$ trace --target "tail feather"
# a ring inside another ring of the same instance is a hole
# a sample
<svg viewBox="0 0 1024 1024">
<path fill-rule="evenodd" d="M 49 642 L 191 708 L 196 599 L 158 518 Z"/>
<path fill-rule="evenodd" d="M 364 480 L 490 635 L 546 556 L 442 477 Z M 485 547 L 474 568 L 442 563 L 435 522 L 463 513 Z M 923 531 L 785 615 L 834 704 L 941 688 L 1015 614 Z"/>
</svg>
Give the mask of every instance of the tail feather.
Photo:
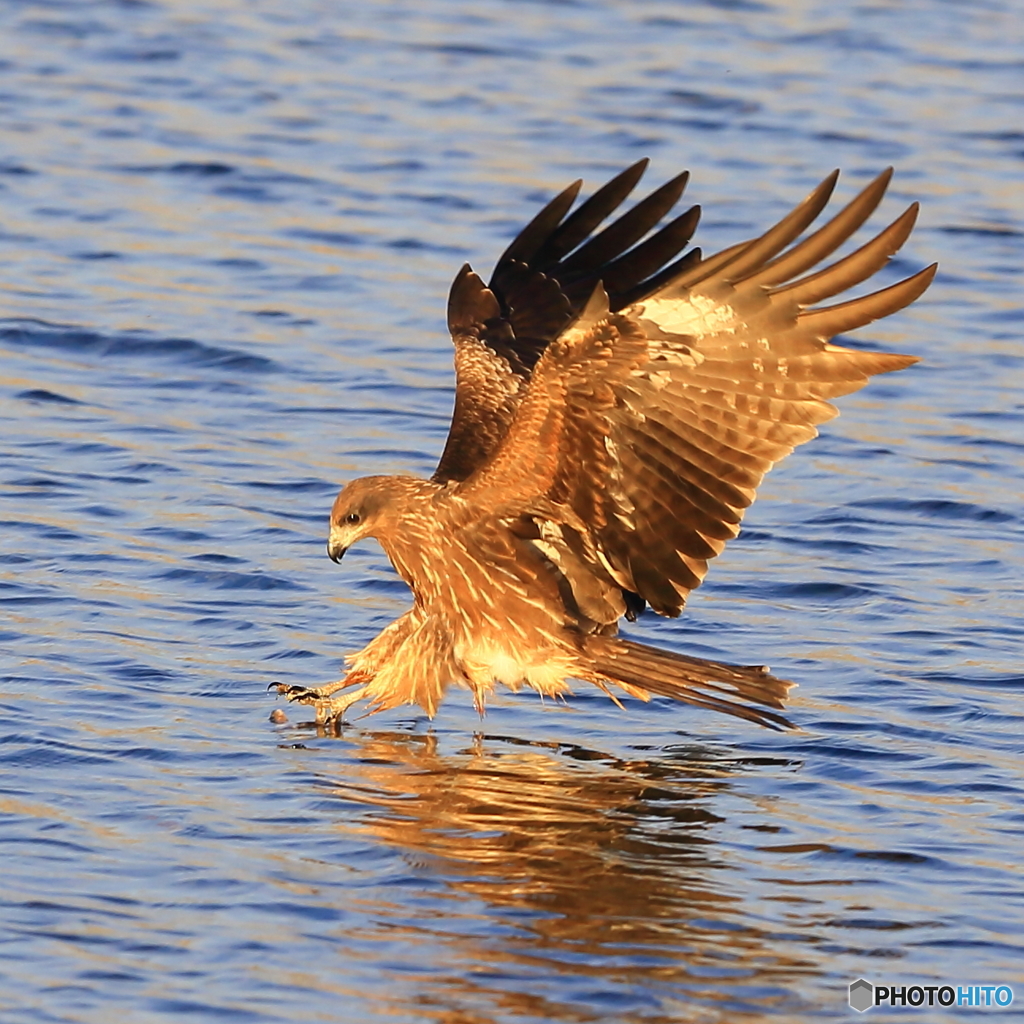
<svg viewBox="0 0 1024 1024">
<path fill-rule="evenodd" d="M 793 683 L 772 676 L 766 666 L 737 666 L 682 655 L 616 637 L 589 636 L 585 648 L 596 675 L 605 681 L 619 684 L 647 699 L 653 694 L 670 697 L 696 706 L 732 715 L 777 730 L 796 728 L 784 716 L 743 701 L 780 710 Z"/>
</svg>

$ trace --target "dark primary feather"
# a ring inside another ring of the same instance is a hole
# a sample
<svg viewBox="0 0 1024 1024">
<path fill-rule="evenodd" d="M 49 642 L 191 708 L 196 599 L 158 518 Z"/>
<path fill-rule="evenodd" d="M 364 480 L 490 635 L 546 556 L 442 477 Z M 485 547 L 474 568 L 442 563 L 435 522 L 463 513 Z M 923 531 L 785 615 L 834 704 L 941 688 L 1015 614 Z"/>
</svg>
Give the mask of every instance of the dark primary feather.
<svg viewBox="0 0 1024 1024">
<path fill-rule="evenodd" d="M 556 264 L 590 236 L 593 231 L 629 196 L 645 172 L 649 162 L 646 157 L 623 171 L 600 188 L 574 211 L 552 227 L 527 256 L 520 251 L 510 257 L 509 252 L 517 247 L 518 238 L 495 266 L 497 271 L 507 257 L 526 262 L 537 269 L 545 270 Z"/>
<path fill-rule="evenodd" d="M 565 284 L 581 280 L 602 279 L 602 270 L 649 232 L 680 199 L 689 177 L 688 172 L 684 172 L 652 193 L 605 229 L 591 238 L 560 261 L 556 268 L 547 272 Z"/>
<path fill-rule="evenodd" d="M 507 364 L 507 371 L 525 382 L 543 352 L 579 315 L 599 282 L 609 291 L 613 309 L 633 301 L 668 263 L 674 260 L 688 242 L 700 217 L 696 206 L 650 234 L 681 197 L 688 175 L 684 173 L 666 183 L 598 234 L 593 233 L 623 204 L 641 178 L 649 162 L 645 158 L 623 171 L 571 212 L 582 183 L 577 180 L 549 202 L 515 238 L 498 260 L 487 289 L 465 268 L 455 280 L 449 300 L 449 325 L 456 348 L 457 398 L 453 429 L 433 479 L 440 482 L 466 479 L 492 452 L 494 430 L 485 427 L 480 438 L 471 440 L 464 430 L 474 409 L 501 408 L 509 390 L 519 393 L 513 383 L 496 384 L 490 375 L 480 375 L 476 357 L 464 361 L 474 372 L 467 376 L 460 371 L 459 348 L 483 345 Z M 469 392 L 480 387 L 500 387 L 502 401 Z M 496 414 L 501 436 L 507 419 L 503 411 Z"/>
</svg>

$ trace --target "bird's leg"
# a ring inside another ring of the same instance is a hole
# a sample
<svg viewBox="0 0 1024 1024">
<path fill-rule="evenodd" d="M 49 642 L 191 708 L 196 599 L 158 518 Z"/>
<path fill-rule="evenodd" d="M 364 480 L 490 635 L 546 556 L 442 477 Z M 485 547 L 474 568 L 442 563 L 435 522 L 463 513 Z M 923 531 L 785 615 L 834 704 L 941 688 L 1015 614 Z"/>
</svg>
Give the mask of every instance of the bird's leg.
<svg viewBox="0 0 1024 1024">
<path fill-rule="evenodd" d="M 316 721 L 318 725 L 325 725 L 330 722 L 340 722 L 346 710 L 352 705 L 364 697 L 368 688 L 365 684 L 355 690 L 334 699 L 324 699 L 316 700 L 313 704 L 316 714 Z"/>
<path fill-rule="evenodd" d="M 316 720 L 318 724 L 324 724 L 329 721 L 340 718 L 351 705 L 363 698 L 368 687 L 364 685 L 351 692 L 332 699 L 334 693 L 365 681 L 365 675 L 352 672 L 340 680 L 315 688 L 308 688 L 300 686 L 291 686 L 281 683 L 272 684 L 276 689 L 278 694 L 285 696 L 289 701 L 313 706 L 316 712 Z"/>
</svg>

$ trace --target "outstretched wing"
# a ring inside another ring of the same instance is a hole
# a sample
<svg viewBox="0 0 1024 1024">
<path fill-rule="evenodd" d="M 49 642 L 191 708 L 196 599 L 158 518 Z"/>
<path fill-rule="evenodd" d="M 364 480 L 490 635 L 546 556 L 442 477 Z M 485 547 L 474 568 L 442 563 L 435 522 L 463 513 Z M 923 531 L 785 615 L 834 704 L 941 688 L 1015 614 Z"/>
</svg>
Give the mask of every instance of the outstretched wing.
<svg viewBox="0 0 1024 1024">
<path fill-rule="evenodd" d="M 889 288 L 832 306 L 813 306 L 872 276 L 907 239 L 917 215 L 916 204 L 860 249 L 821 270 L 813 270 L 860 226 L 879 203 L 892 173 L 889 169 L 820 229 L 793 245 L 827 204 L 838 174 L 833 174 L 790 214 L 762 236 L 684 268 L 647 298 L 616 313 L 599 289 L 579 320 L 543 352 L 500 447 L 460 488 L 465 495 L 530 514 L 562 533 L 557 542 L 586 560 L 592 572 L 641 597 L 661 614 L 676 615 L 707 571 L 707 563 L 734 535 L 766 472 L 797 445 L 817 435 L 816 425 L 838 414 L 828 400 L 861 388 L 871 375 L 901 369 L 917 361 L 914 357 L 853 350 L 831 344 L 829 338 L 906 307 L 927 288 L 937 268 L 933 266 Z"/>
<path fill-rule="evenodd" d="M 466 264 L 454 280 L 449 299 L 448 321 L 455 348 L 456 402 L 448 440 L 434 477 L 435 481 L 462 480 L 485 462 L 505 436 L 534 367 L 544 350 L 579 316 L 598 281 L 608 290 L 612 309 L 621 308 L 659 287 L 668 268 L 671 276 L 700 257 L 696 250 L 667 268 L 690 239 L 700 217 L 696 206 L 669 222 L 643 241 L 680 199 L 689 175 L 684 173 L 669 181 L 597 234 L 598 227 L 624 202 L 644 173 L 648 160 L 642 160 L 618 175 L 570 213 L 582 184 L 578 180 L 557 196 L 524 228 L 497 262 L 488 287 Z"/>
</svg>

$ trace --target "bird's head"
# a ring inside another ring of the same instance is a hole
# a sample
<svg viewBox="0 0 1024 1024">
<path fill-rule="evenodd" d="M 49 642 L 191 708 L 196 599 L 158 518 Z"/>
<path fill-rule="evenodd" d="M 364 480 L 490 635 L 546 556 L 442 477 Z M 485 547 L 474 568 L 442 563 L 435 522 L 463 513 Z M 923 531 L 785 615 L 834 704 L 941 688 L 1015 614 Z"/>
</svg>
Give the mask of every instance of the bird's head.
<svg viewBox="0 0 1024 1024">
<path fill-rule="evenodd" d="M 380 476 L 371 476 L 355 480 L 346 485 L 336 498 L 331 513 L 327 553 L 334 562 L 339 562 L 349 547 L 356 542 L 368 537 L 380 538 L 380 531 L 386 528 L 387 522 L 395 513 L 401 512 L 409 483 L 415 482 L 409 478 Z"/>
</svg>

